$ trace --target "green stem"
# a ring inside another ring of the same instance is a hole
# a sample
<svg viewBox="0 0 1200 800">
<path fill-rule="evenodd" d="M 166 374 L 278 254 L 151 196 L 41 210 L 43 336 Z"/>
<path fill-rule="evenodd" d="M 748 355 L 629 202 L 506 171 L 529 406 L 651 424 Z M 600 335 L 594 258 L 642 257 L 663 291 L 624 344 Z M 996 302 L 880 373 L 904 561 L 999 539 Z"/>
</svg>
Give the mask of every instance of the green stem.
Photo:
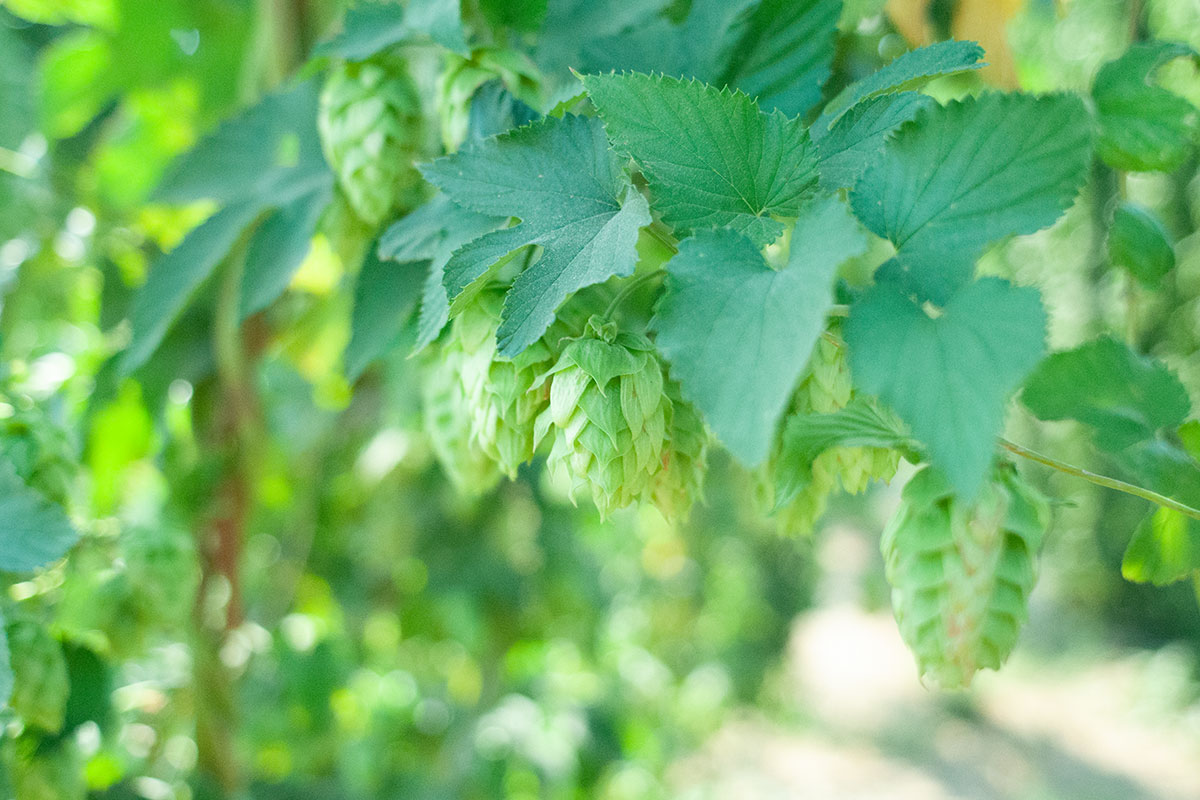
<svg viewBox="0 0 1200 800">
<path fill-rule="evenodd" d="M 627 299 L 631 294 L 650 282 L 665 276 L 667 272 L 665 268 L 659 268 L 635 277 L 623 286 L 607 307 L 603 315 L 607 319 L 611 319 L 613 314 L 623 301 Z"/>
<path fill-rule="evenodd" d="M 1191 518 L 1200 520 L 1200 510 L 1148 489 L 1113 478 L 1095 473 L 1055 459 L 1001 438 L 1000 443 L 1002 447 L 1012 453 L 1069 475 L 1083 479 L 1102 487 L 1122 492 L 1151 502 L 1159 506 L 1171 509 Z"/>
</svg>

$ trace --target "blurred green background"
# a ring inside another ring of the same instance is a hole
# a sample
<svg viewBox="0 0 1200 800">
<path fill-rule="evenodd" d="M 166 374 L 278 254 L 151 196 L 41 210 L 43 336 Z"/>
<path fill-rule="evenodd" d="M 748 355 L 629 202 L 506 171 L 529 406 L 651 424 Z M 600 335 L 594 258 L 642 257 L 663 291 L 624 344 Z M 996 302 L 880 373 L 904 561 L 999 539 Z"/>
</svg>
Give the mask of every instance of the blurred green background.
<svg viewBox="0 0 1200 800">
<path fill-rule="evenodd" d="M 2 0 L 0 25 L 0 446 L 42 492 L 66 501 L 85 534 L 64 566 L 8 583 L 2 599 L 18 686 L 11 708 L 0 712 L 0 795 L 27 800 L 88 798 L 372 798 L 827 798 L 1200 799 L 1200 613 L 1190 584 L 1158 589 L 1122 581 L 1120 557 L 1145 504 L 1030 470 L 1059 503 L 1028 630 L 1010 666 L 957 696 L 925 691 L 891 621 L 877 538 L 903 483 L 836 500 L 813 539 L 784 539 L 753 501 L 752 479 L 715 454 L 703 505 L 677 527 L 648 507 L 602 522 L 590 506 L 574 507 L 537 462 L 487 496 L 463 500 L 440 472 L 422 430 L 411 329 L 353 384 L 343 376 L 355 269 L 322 232 L 285 295 L 245 325 L 255 426 L 232 431 L 208 322 L 220 286 L 206 286 L 155 356 L 131 377 L 119 378 L 112 359 L 128 342 L 128 300 L 154 260 L 213 210 L 156 203 L 151 192 L 171 162 L 216 125 L 304 67 L 311 47 L 337 29 L 339 0 Z M 849 0 L 828 95 L 910 47 L 949 36 L 982 41 L 991 65 L 983 74 L 944 80 L 929 91 L 944 98 L 988 87 L 1086 90 L 1097 69 L 1139 37 L 1183 40 L 1200 49 L 1198 0 Z M 985 269 L 1042 287 L 1052 314 L 1052 345 L 1068 348 L 1102 331 L 1120 330 L 1175 367 L 1200 401 L 1200 187 L 1195 156 L 1172 176 L 1128 175 L 1126 193 L 1166 219 L 1179 261 L 1166 290 L 1152 295 L 1095 266 L 1095 185 L 1056 228 L 994 249 Z M 1090 465 L 1091 453 L 1071 425 L 1038 426 L 1014 410 L 1012 436 Z M 1157 79 L 1200 105 L 1197 66 L 1178 60 Z M 435 74 L 444 66 L 434 50 L 413 58 Z"/>
</svg>

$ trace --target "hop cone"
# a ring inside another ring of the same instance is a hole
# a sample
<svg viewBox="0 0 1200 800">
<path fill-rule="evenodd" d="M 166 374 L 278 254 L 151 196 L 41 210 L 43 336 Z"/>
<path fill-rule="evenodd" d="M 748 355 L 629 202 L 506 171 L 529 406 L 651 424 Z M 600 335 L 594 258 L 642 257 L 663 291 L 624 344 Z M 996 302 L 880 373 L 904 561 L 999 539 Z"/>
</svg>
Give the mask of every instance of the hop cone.
<svg viewBox="0 0 1200 800">
<path fill-rule="evenodd" d="M 362 219 L 373 226 L 383 221 L 407 189 L 419 185 L 419 176 L 412 165 L 419 140 L 421 113 L 419 95 L 401 61 L 378 59 L 361 63 L 345 63 L 335 68 L 327 78 L 321 97 L 318 125 L 323 147 L 347 200 Z"/>
<path fill-rule="evenodd" d="M 694 501 L 702 498 L 702 485 L 707 466 L 707 454 L 710 437 L 703 421 L 694 407 L 682 399 L 676 384 L 668 383 L 667 394 L 672 409 L 669 440 L 664 450 L 661 470 L 654 476 L 651 486 L 651 495 L 654 503 L 668 520 L 686 520 Z"/>
<path fill-rule="evenodd" d="M 8 637 L 14 684 L 10 705 L 28 726 L 34 726 L 48 733 L 57 733 L 63 726 L 65 709 L 70 687 L 67 663 L 60 642 L 40 625 L 24 622 L 9 626 Z"/>
<path fill-rule="evenodd" d="M 461 378 L 467 406 L 471 411 L 471 438 L 475 445 L 510 477 L 514 477 L 520 465 L 532 459 L 534 452 L 534 424 L 539 413 L 549 404 L 549 391 L 545 384 L 534 387 L 536 380 L 554 364 L 554 346 L 565 330 L 556 322 L 546 335 L 513 359 L 498 358 L 496 352 L 496 336 L 504 294 L 503 290 L 487 289 L 453 321 L 452 341 L 462 354 Z"/>
<path fill-rule="evenodd" d="M 671 404 L 663 389 L 662 369 L 649 341 L 638 335 L 618 332 L 614 324 L 601 325 L 593 318 L 584 336 L 569 343 L 550 373 L 550 404 L 537 420 L 537 440 L 552 434 L 553 443 L 549 459 L 550 468 L 570 478 L 573 498 L 580 489 L 588 489 L 603 517 L 640 499 L 661 467 Z"/>
<path fill-rule="evenodd" d="M 1049 503 L 1021 480 L 1012 465 L 1002 465 L 973 504 L 959 502 L 945 480 L 929 467 L 921 471 L 905 486 L 901 507 L 884 532 L 881 545 L 891 586 L 894 611 L 904 640 L 914 652 L 922 676 L 944 688 L 965 687 L 980 668 L 998 669 L 1013 649 L 1027 614 L 1028 599 L 1036 579 L 1036 560 L 1049 519 Z"/>
<path fill-rule="evenodd" d="M 497 484 L 501 475 L 497 466 L 472 440 L 474 413 L 465 392 L 462 377 L 465 354 L 457 339 L 452 337 L 436 356 L 428 360 L 422 382 L 422 396 L 425 428 L 436 456 L 447 476 L 461 493 L 470 496 L 483 494 Z"/>
<path fill-rule="evenodd" d="M 449 152 L 456 151 L 466 139 L 470 124 L 470 107 L 475 94 L 487 82 L 499 79 L 514 96 L 535 107 L 539 107 L 540 78 L 534 64 L 523 54 L 512 50 L 494 49 L 481 49 L 468 58 L 450 54 L 438 85 L 438 108 L 444 148 Z"/>
</svg>

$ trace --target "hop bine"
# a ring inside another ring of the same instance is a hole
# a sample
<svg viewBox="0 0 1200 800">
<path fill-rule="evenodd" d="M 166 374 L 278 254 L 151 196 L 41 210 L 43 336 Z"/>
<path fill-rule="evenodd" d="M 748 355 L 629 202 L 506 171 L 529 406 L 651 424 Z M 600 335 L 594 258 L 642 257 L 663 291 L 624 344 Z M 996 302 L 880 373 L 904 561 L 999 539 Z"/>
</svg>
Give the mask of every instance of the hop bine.
<svg viewBox="0 0 1200 800">
<path fill-rule="evenodd" d="M 980 668 L 999 669 L 1014 647 L 1027 614 L 1028 600 L 1036 580 L 1038 555 L 1049 520 L 1049 502 L 1023 481 L 1013 466 L 1003 463 L 973 503 L 959 501 L 943 477 L 928 466 L 911 479 L 904 489 L 901 506 L 883 534 L 881 546 L 892 591 L 893 607 L 903 638 L 914 653 L 923 677 L 945 688 L 965 687 Z"/>
<path fill-rule="evenodd" d="M 546 376 L 550 381 L 550 404 L 537 420 L 536 441 L 551 435 L 550 469 L 570 479 L 572 500 L 581 489 L 589 490 L 603 517 L 642 498 L 662 467 L 672 403 L 664 392 L 662 368 L 650 342 L 644 336 L 618 332 L 616 325 L 592 318 L 583 337 L 567 343 L 559 360 Z"/>
<path fill-rule="evenodd" d="M 402 61 L 381 57 L 367 62 L 341 64 L 329 74 L 321 95 L 318 127 L 324 150 L 347 200 L 357 215 L 372 226 L 379 224 L 398 205 L 404 194 L 420 185 L 419 175 L 412 165 L 420 140 L 421 108 L 418 93 Z"/>
</svg>

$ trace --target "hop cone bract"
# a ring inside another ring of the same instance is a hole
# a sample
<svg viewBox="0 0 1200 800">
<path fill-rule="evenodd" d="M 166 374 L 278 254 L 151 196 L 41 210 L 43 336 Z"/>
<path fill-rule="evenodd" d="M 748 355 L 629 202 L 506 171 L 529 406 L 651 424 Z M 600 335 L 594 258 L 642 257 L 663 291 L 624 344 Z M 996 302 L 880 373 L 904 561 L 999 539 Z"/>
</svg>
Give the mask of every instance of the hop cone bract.
<svg viewBox="0 0 1200 800">
<path fill-rule="evenodd" d="M 550 405 L 537 419 L 538 439 L 552 434 L 553 443 L 549 459 L 550 468 L 570 478 L 572 499 L 580 489 L 588 489 L 603 517 L 642 498 L 661 467 L 672 404 L 664 392 L 662 368 L 650 342 L 641 335 L 618 333 L 614 324 L 601 325 L 593 318 L 584 337 L 570 341 L 550 373 Z"/>
<path fill-rule="evenodd" d="M 536 67 L 525 54 L 511 50 L 486 48 L 477 51 L 469 58 L 451 54 L 438 83 L 438 106 L 443 144 L 448 152 L 456 151 L 466 139 L 470 124 L 470 107 L 475 94 L 484 84 L 497 79 L 516 97 L 535 107 L 540 105 L 538 98 L 541 80 Z"/>
<path fill-rule="evenodd" d="M 501 476 L 498 466 L 472 442 L 472 427 L 474 414 L 465 392 L 462 379 L 463 363 L 466 357 L 462 348 L 453 337 L 448 343 L 426 361 L 426 367 L 422 382 L 422 396 L 425 428 L 437 459 L 451 481 L 460 492 L 467 495 L 480 495 L 495 486 Z"/>
<path fill-rule="evenodd" d="M 668 383 L 667 396 L 671 404 L 671 416 L 668 441 L 663 454 L 663 465 L 652 481 L 651 490 L 654 503 L 668 520 L 686 520 L 694 501 L 703 498 L 702 485 L 707 466 L 707 454 L 710 436 L 701 417 L 693 406 L 682 399 L 677 384 Z"/>
<path fill-rule="evenodd" d="M 331 70 L 321 95 L 318 128 L 326 155 L 337 176 L 339 184 L 351 206 L 364 221 L 372 225 L 382 222 L 407 190 L 419 185 L 420 179 L 413 165 L 420 138 L 421 107 L 418 93 L 402 61 L 381 58 L 361 63 L 344 63 Z"/>
<path fill-rule="evenodd" d="M 901 507 L 883 534 L 881 545 L 892 590 L 893 607 L 903 638 L 914 653 L 923 677 L 945 688 L 965 687 L 979 668 L 999 668 L 1015 646 L 1037 575 L 1037 557 L 1050 516 L 1047 500 L 1021 480 L 1012 465 L 1001 465 L 973 503 L 960 502 L 942 475 L 928 467 L 915 475 L 904 489 Z"/>
</svg>

